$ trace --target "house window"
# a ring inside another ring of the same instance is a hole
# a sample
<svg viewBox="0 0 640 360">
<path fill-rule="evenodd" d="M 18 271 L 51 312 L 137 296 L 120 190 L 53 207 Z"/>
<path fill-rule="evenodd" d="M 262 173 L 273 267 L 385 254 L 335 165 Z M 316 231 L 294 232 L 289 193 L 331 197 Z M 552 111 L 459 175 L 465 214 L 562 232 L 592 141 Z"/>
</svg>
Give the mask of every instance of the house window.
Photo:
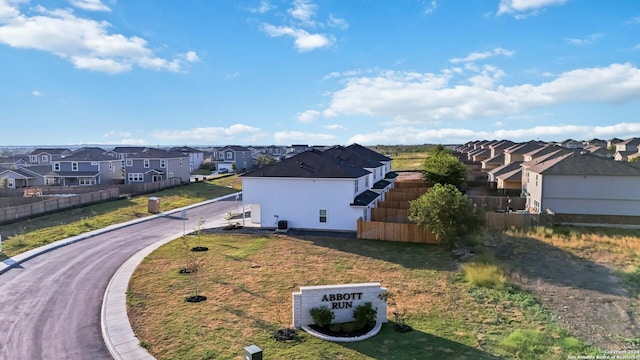
<svg viewBox="0 0 640 360">
<path fill-rule="evenodd" d="M 144 159 L 144 168 L 149 168 L 150 165 L 149 160 L 150 159 Z"/>
<path fill-rule="evenodd" d="M 142 182 L 144 181 L 144 177 L 143 173 L 129 173 L 128 176 L 128 181 L 131 182 Z"/>
<path fill-rule="evenodd" d="M 37 159 L 38 159 L 37 155 L 31 155 L 30 158 L 30 162 L 35 163 L 37 163 Z"/>
<path fill-rule="evenodd" d="M 43 163 L 49 162 L 48 161 L 48 155 L 42 155 L 42 157 L 41 158 Z"/>
<path fill-rule="evenodd" d="M 356 179 L 355 182 L 355 193 L 357 193 L 359 188 L 358 179 Z"/>
<path fill-rule="evenodd" d="M 369 178 L 368 174 L 365 178 L 365 188 L 368 189 L 369 187 Z"/>
<path fill-rule="evenodd" d="M 112 161 L 109 161 L 109 169 L 110 171 L 113 170 L 113 165 Z"/>
<path fill-rule="evenodd" d="M 61 163 L 57 162 L 53 164 L 53 167 L 54 171 L 60 171 L 60 164 Z"/>
<path fill-rule="evenodd" d="M 184 160 L 180 159 L 179 164 L 180 167 L 182 167 L 183 163 L 183 161 Z"/>
<path fill-rule="evenodd" d="M 78 171 L 78 163 L 76 162 L 72 162 L 72 171 Z"/>
<path fill-rule="evenodd" d="M 327 210 L 325 209 L 320 209 L 319 212 L 319 221 L 322 223 L 326 223 L 327 221 Z"/>
<path fill-rule="evenodd" d="M 160 161 L 160 167 L 162 168 L 166 168 L 166 160 L 162 159 Z"/>
<path fill-rule="evenodd" d="M 227 152 L 226 155 L 227 159 L 232 159 L 233 157 L 233 153 L 231 152 Z"/>
<path fill-rule="evenodd" d="M 95 184 L 95 179 L 93 178 L 79 178 L 79 185 L 91 185 Z"/>
<path fill-rule="evenodd" d="M 535 179 L 535 185 L 537 188 L 538 184 L 538 174 L 536 174 Z"/>
<path fill-rule="evenodd" d="M 128 167 L 132 167 L 133 165 L 133 160 L 131 159 L 126 159 L 126 166 Z"/>
</svg>

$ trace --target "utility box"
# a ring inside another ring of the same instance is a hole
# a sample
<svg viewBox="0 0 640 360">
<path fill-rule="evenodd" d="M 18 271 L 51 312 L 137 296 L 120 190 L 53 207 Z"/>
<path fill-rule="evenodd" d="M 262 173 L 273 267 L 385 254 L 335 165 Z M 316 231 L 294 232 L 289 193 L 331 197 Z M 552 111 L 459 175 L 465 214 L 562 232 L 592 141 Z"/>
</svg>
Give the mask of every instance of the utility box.
<svg viewBox="0 0 640 360">
<path fill-rule="evenodd" d="M 278 223 L 278 230 L 287 230 L 288 228 L 288 221 L 286 220 L 279 220 Z"/>
<path fill-rule="evenodd" d="M 251 345 L 244 348 L 244 360 L 261 360 L 263 359 L 262 355 L 262 351 L 258 346 L 254 345 Z"/>
<path fill-rule="evenodd" d="M 155 214 L 160 213 L 160 198 L 156 197 L 150 197 L 148 200 L 148 212 L 151 213 Z"/>
</svg>

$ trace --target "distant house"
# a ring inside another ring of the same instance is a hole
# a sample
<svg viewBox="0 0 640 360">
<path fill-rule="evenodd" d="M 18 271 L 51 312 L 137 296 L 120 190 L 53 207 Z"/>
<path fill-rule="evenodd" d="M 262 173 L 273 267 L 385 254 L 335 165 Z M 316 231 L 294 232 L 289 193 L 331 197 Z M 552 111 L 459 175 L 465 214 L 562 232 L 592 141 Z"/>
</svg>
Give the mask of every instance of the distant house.
<svg viewBox="0 0 640 360">
<path fill-rule="evenodd" d="M 82 185 L 111 184 L 121 182 L 122 178 L 122 165 L 120 160 L 114 157 L 106 155 L 107 151 L 101 148 L 95 147 L 83 147 L 52 162 L 51 167 L 51 173 L 47 174 L 47 185 L 75 186 Z"/>
<path fill-rule="evenodd" d="M 536 141 L 528 141 L 530 142 L 516 144 L 504 150 L 505 156 L 505 164 L 516 162 L 520 162 L 524 161 L 524 154 L 540 148 L 546 145 L 546 144 Z"/>
<path fill-rule="evenodd" d="M 26 187 L 30 186 L 29 180 L 34 178 L 26 174 L 18 169 L 13 169 L 0 167 L 0 188 L 9 188 L 13 189 Z"/>
<path fill-rule="evenodd" d="M 275 164 L 254 170 L 242 175 L 243 191 L 243 201 L 251 206 L 251 220 L 263 227 L 275 228 L 281 220 L 287 221 L 288 227 L 306 229 L 355 231 L 359 217 L 365 220 L 370 219 L 370 210 L 380 198 L 380 192 L 371 189 L 383 180 L 389 187 L 392 182 L 385 179 L 390 175 L 391 159 L 356 144 L 345 148 L 339 147 L 325 151 L 309 150 Z M 351 161 L 370 166 L 366 169 L 351 163 Z"/>
<path fill-rule="evenodd" d="M 189 163 L 189 157 L 179 152 L 175 152 L 152 148 L 147 148 L 139 154 L 128 155 L 122 160 L 124 163 L 125 184 L 129 184 L 145 182 L 154 182 L 174 178 L 180 178 L 183 183 L 188 183 L 190 178 Z"/>
<path fill-rule="evenodd" d="M 180 147 L 174 147 L 169 149 L 169 151 L 179 152 L 189 157 L 189 171 L 192 172 L 200 167 L 204 160 L 204 152 L 200 150 L 191 147 L 185 146 Z"/>
<path fill-rule="evenodd" d="M 109 152 L 115 154 L 115 156 L 121 159 L 123 159 L 129 156 L 136 155 L 141 153 L 148 149 L 147 147 L 137 146 L 117 146 Z"/>
<path fill-rule="evenodd" d="M 253 168 L 253 158 L 251 149 L 243 146 L 231 145 L 217 149 L 214 154 L 216 165 L 218 170 L 222 169 L 226 169 L 229 171 L 244 171 Z"/>
<path fill-rule="evenodd" d="M 547 209 L 560 214 L 626 215 L 632 215 L 637 216 L 640 212 L 640 168 L 631 163 L 619 162 L 589 154 L 585 152 L 573 152 L 538 163 L 527 169 L 527 182 L 526 193 L 528 210 L 533 213 L 543 212 Z"/>
<path fill-rule="evenodd" d="M 16 155 L 0 157 L 0 167 L 11 169 L 14 169 L 30 165 L 29 164 L 29 155 L 21 154 L 16 154 Z"/>
<path fill-rule="evenodd" d="M 37 148 L 29 153 L 29 165 L 51 165 L 55 161 L 61 159 L 63 156 L 72 154 L 71 150 L 64 148 Z"/>
</svg>

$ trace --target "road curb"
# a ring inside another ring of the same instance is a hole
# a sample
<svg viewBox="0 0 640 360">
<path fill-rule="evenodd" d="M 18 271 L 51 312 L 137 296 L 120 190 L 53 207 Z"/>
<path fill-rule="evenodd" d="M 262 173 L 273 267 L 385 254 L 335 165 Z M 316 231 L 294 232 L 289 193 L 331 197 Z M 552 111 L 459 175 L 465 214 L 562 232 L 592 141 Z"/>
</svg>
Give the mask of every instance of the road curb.
<svg viewBox="0 0 640 360">
<path fill-rule="evenodd" d="M 0 264 L 0 275 L 17 266 L 29 260 L 41 255 L 68 245 L 91 238 L 95 236 L 136 224 L 172 214 L 193 208 L 202 206 L 242 194 L 242 192 L 237 192 L 210 200 L 194 204 L 138 219 L 133 220 L 122 223 L 112 225 L 75 236 L 60 240 L 25 252 L 4 260 Z"/>
</svg>

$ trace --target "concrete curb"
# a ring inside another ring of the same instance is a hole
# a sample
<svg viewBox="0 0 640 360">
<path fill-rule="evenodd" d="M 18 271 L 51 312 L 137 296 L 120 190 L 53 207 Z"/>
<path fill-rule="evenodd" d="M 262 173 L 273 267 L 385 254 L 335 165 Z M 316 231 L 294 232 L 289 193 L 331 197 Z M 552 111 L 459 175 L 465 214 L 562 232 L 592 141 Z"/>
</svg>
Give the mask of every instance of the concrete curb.
<svg viewBox="0 0 640 360">
<path fill-rule="evenodd" d="M 243 193 L 239 192 L 195 204 L 180 208 L 171 210 L 139 219 L 132 220 L 127 222 L 111 225 L 107 227 L 95 230 L 75 236 L 60 240 L 25 252 L 4 260 L 0 264 L 0 275 L 12 268 L 17 266 L 31 259 L 46 253 L 65 246 L 94 237 L 94 236 L 150 220 L 160 217 L 172 214 L 218 201 Z"/>
</svg>

